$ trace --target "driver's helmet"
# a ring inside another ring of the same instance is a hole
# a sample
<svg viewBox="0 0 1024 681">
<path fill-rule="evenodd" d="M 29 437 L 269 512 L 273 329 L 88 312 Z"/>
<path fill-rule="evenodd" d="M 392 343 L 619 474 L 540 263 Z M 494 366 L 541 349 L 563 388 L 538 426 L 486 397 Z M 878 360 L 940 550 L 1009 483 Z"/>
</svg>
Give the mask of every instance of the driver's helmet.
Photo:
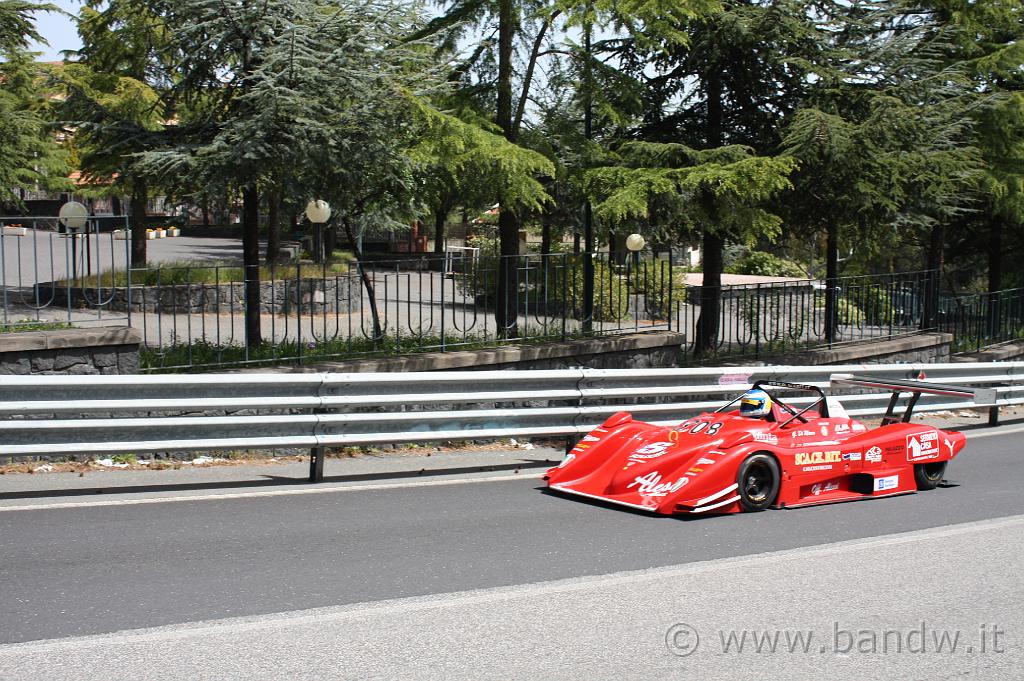
<svg viewBox="0 0 1024 681">
<path fill-rule="evenodd" d="M 753 389 L 748 391 L 740 398 L 740 414 L 747 417 L 758 418 L 764 417 L 770 413 L 772 406 L 772 401 L 767 392 L 759 389 Z"/>
</svg>

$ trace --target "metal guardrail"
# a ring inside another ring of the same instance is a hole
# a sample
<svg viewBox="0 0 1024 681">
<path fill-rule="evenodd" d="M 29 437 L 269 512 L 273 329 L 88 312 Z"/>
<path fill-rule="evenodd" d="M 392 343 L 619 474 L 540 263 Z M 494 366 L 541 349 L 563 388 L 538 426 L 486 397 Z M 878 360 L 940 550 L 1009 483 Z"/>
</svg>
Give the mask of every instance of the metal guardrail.
<svg viewBox="0 0 1024 681">
<path fill-rule="evenodd" d="M 311 480 L 321 479 L 325 447 L 516 437 L 571 437 L 588 432 L 614 412 L 626 410 L 647 421 L 670 425 L 695 412 L 717 408 L 727 398 L 760 379 L 782 379 L 828 388 L 832 374 L 849 373 L 881 379 L 921 378 L 953 385 L 993 387 L 998 397 L 989 422 L 998 420 L 998 407 L 1024 403 L 1024 362 L 983 363 L 736 367 L 632 370 L 590 369 L 362 374 L 264 374 L 5 377 L 0 389 L 0 457 L 78 455 L 203 450 L 311 448 Z M 890 393 L 855 387 L 839 397 L 850 417 L 885 414 Z M 916 406 L 917 412 L 973 408 L 974 402 L 942 395 L 922 395 Z M 789 401 L 799 405 L 813 398 L 795 397 Z"/>
</svg>

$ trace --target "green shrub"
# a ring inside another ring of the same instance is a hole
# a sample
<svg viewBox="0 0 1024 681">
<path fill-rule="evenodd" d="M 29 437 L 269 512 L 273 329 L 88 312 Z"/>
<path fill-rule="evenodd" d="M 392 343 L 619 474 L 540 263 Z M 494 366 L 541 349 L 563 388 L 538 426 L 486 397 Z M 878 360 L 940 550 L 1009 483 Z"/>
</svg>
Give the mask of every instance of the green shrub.
<svg viewBox="0 0 1024 681">
<path fill-rule="evenodd" d="M 161 263 L 142 269 L 132 269 L 131 282 L 133 286 L 142 286 L 228 283 L 244 281 L 244 269 L 240 266 L 204 261 L 182 261 Z M 295 264 L 282 264 L 271 267 L 264 265 L 260 267 L 260 281 L 296 279 L 300 274 L 303 279 L 320 278 L 325 274 L 329 277 L 347 274 L 355 257 L 344 251 L 335 251 L 324 265 L 310 264 L 299 265 Z M 127 285 L 128 279 L 127 273 L 122 269 L 113 273 L 109 271 L 76 280 L 76 284 L 88 287 L 122 287 Z"/>
<path fill-rule="evenodd" d="M 889 325 L 893 320 L 893 305 L 887 288 L 881 285 L 870 284 L 862 286 L 857 286 L 844 293 L 844 298 L 861 311 L 863 321 L 868 324 L 883 326 Z"/>
<path fill-rule="evenodd" d="M 852 325 L 862 325 L 865 320 L 864 314 L 858 306 L 850 300 L 844 297 L 837 299 L 837 316 L 839 324 Z"/>
<path fill-rule="evenodd" d="M 726 269 L 726 273 L 735 274 L 782 277 L 807 278 L 808 276 L 804 269 L 798 264 L 790 260 L 778 257 L 770 253 L 758 251 L 751 251 L 737 260 Z"/>
<path fill-rule="evenodd" d="M 573 256 L 565 259 L 555 259 L 559 264 L 548 278 L 546 290 L 546 300 L 555 305 L 551 313 L 560 312 L 564 309 L 566 314 L 577 319 L 582 317 L 582 306 L 584 286 L 583 265 L 583 256 Z M 594 321 L 610 322 L 621 321 L 628 316 L 630 290 L 626 278 L 613 272 L 605 262 L 594 261 L 594 304 L 593 317 Z"/>
<path fill-rule="evenodd" d="M 520 310 L 526 309 L 553 316 L 565 315 L 578 319 L 582 317 L 583 281 L 583 255 L 529 259 L 529 271 L 522 271 L 527 262 L 525 256 L 519 263 L 517 300 Z M 607 322 L 620 321 L 627 318 L 630 292 L 626 278 L 609 268 L 605 262 L 594 261 L 594 320 Z M 480 258 L 471 270 L 457 275 L 456 282 L 460 290 L 478 304 L 492 306 L 497 304 L 497 283 L 500 275 L 498 258 Z"/>
</svg>

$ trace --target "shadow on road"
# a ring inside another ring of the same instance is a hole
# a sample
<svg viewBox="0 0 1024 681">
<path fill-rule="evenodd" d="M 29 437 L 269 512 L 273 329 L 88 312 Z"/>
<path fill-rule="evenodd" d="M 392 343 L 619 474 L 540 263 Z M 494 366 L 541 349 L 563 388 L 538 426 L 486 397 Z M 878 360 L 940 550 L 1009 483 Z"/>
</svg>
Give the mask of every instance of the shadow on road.
<svg viewBox="0 0 1024 681">
<path fill-rule="evenodd" d="M 262 474 L 261 479 L 167 484 L 155 484 L 124 486 L 111 485 L 65 489 L 26 490 L 0 493 L 0 500 L 8 500 L 42 498 L 93 496 L 100 494 L 122 494 L 200 490 L 270 488 L 310 484 L 305 477 L 297 478 Z M 326 476 L 323 483 L 337 483 L 400 480 L 475 473 L 497 472 L 513 470 L 547 468 L 555 462 L 524 459 L 516 463 L 436 469 Z"/>
</svg>

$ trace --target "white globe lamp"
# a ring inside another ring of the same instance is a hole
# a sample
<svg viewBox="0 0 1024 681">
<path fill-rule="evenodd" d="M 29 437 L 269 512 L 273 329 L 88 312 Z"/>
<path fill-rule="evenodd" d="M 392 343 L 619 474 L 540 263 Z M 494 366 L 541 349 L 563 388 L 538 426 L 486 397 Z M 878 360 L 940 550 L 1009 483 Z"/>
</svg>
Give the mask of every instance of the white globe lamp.
<svg viewBox="0 0 1024 681">
<path fill-rule="evenodd" d="M 58 214 L 59 220 L 69 232 L 77 232 L 83 229 L 86 225 L 89 214 L 88 209 L 81 203 L 74 201 L 69 201 L 61 206 Z"/>
<path fill-rule="evenodd" d="M 646 242 L 643 236 L 637 233 L 632 233 L 626 239 L 626 246 L 628 250 L 635 253 L 641 251 L 644 247 Z"/>
<path fill-rule="evenodd" d="M 316 224 L 322 224 L 327 222 L 331 215 L 331 207 L 326 201 L 317 199 L 318 200 L 311 200 L 307 205 L 305 213 L 310 222 Z"/>
</svg>

